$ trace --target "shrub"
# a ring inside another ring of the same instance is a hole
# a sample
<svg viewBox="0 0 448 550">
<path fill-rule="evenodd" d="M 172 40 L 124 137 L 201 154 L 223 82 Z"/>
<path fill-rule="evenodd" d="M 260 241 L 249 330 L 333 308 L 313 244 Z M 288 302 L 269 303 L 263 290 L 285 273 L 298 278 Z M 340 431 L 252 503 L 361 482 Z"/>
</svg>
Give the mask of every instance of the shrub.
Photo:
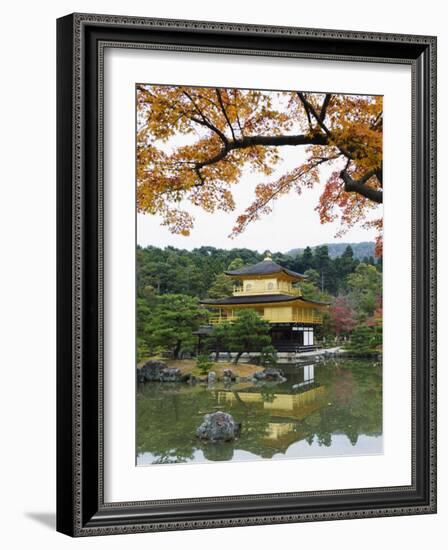
<svg viewBox="0 0 448 550">
<path fill-rule="evenodd" d="M 357 355 L 367 355 L 375 351 L 374 348 L 374 332 L 372 328 L 368 326 L 364 325 L 360 325 L 353 330 L 350 341 L 346 347 L 346 349 L 353 353 Z"/>
<path fill-rule="evenodd" d="M 213 365 L 213 363 L 210 359 L 208 355 L 198 355 L 196 366 L 200 373 L 204 375 L 208 373 L 211 369 Z"/>
<path fill-rule="evenodd" d="M 278 358 L 277 354 L 277 350 L 271 345 L 262 348 L 260 354 L 260 362 L 262 366 L 267 367 L 276 367 Z"/>
</svg>

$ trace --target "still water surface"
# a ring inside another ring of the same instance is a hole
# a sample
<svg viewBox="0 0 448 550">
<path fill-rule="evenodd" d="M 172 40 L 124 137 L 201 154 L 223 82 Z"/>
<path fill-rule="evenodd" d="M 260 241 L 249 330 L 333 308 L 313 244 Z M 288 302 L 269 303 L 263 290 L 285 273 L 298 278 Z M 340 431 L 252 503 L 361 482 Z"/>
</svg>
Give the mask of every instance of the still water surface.
<svg viewBox="0 0 448 550">
<path fill-rule="evenodd" d="M 311 457 L 368 455 L 382 453 L 382 364 L 369 360 L 346 360 L 326 360 L 306 366 L 280 365 L 288 380 L 282 384 L 243 382 L 226 387 L 220 382 L 213 386 L 164 383 L 139 384 L 137 391 L 137 465 L 231 461 Z M 195 433 L 205 414 L 218 410 L 229 412 L 242 425 L 241 436 L 233 442 L 207 443 L 197 440 Z"/>
</svg>

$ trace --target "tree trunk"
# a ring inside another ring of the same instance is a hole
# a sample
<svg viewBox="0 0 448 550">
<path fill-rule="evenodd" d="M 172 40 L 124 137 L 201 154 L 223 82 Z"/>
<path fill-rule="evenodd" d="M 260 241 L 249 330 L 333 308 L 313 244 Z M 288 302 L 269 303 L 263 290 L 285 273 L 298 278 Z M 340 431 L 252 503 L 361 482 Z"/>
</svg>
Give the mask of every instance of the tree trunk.
<svg viewBox="0 0 448 550">
<path fill-rule="evenodd" d="M 235 366 L 238 362 L 240 358 L 243 353 L 243 351 L 239 351 L 241 352 L 238 352 L 235 358 L 234 362 Z"/>
<path fill-rule="evenodd" d="M 178 340 L 173 351 L 173 357 L 174 359 L 178 359 L 180 350 L 181 348 L 181 342 L 182 341 Z"/>
</svg>

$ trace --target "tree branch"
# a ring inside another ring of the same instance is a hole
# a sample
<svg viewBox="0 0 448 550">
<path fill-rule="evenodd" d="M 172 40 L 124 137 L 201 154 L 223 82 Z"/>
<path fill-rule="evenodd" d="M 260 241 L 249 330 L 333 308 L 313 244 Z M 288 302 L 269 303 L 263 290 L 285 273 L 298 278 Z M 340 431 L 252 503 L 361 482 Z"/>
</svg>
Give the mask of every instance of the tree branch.
<svg viewBox="0 0 448 550">
<path fill-rule="evenodd" d="M 325 98 L 320 111 L 319 118 L 319 124 L 323 123 L 324 120 L 326 115 L 326 112 L 332 96 L 332 94 L 326 94 Z"/>
<path fill-rule="evenodd" d="M 257 206 L 257 208 L 251 212 L 249 216 L 244 225 L 248 225 L 256 217 L 258 212 L 263 208 L 271 201 L 275 199 L 283 190 L 286 187 L 292 182 L 286 181 L 283 185 L 278 187 L 269 197 Z M 315 168 L 324 163 L 330 161 L 335 160 L 341 155 L 334 155 L 336 156 L 326 158 L 324 157 L 321 158 L 307 167 L 301 172 L 300 177 L 301 177 L 308 173 Z"/>
<path fill-rule="evenodd" d="M 237 102 L 237 91 L 235 88 L 234 93 L 234 98 L 235 102 L 234 105 L 236 116 L 237 121 L 241 136 L 242 136 L 243 138 L 244 134 L 240 120 L 238 111 Z"/>
<path fill-rule="evenodd" d="M 331 132 L 326 125 L 323 120 L 325 116 L 327 107 L 329 102 L 331 98 L 331 94 L 327 94 L 320 114 L 317 113 L 312 104 L 308 102 L 308 101 L 302 92 L 297 92 L 297 94 L 301 100 L 306 110 L 308 108 L 316 120 L 320 127 L 331 140 L 332 136 Z M 336 143 L 334 143 L 341 153 L 343 153 L 348 159 L 352 159 L 351 153 L 341 146 Z M 323 110 L 323 115 L 321 119 L 321 117 Z M 328 96 L 328 101 L 326 100 Z M 323 108 L 325 104 L 325 109 Z"/>
<path fill-rule="evenodd" d="M 377 116 L 373 122 L 372 121 L 371 128 L 373 128 L 374 129 L 381 120 L 382 118 L 383 112 L 381 111 Z"/>
<path fill-rule="evenodd" d="M 313 130 L 313 126 L 312 124 L 310 111 L 307 104 L 303 104 L 304 106 L 305 112 L 307 117 L 309 130 L 311 131 Z"/>
<path fill-rule="evenodd" d="M 151 91 L 150 93 L 143 85 L 139 84 L 136 87 L 138 91 L 139 91 L 152 97 Z"/>
<path fill-rule="evenodd" d="M 211 165 L 223 159 L 233 150 L 242 149 L 257 146 L 281 146 L 288 145 L 292 146 L 303 145 L 328 145 L 328 138 L 321 134 L 314 135 L 304 134 L 300 135 L 262 136 L 246 136 L 230 141 L 223 147 L 221 151 L 211 158 L 196 164 L 199 169 L 205 166 Z"/>
<path fill-rule="evenodd" d="M 303 104 L 305 109 L 309 111 L 313 116 L 321 128 L 325 133 L 329 137 L 331 137 L 331 133 L 330 131 L 323 121 L 320 116 L 316 111 L 311 103 L 309 103 L 305 96 L 302 92 L 297 92 L 298 97 L 299 97 Z"/>
<path fill-rule="evenodd" d="M 382 188 L 383 180 L 383 174 L 382 163 L 381 166 L 376 170 L 375 175 L 377 178 Z"/>
<path fill-rule="evenodd" d="M 233 139 L 234 140 L 235 140 L 235 136 L 233 128 L 226 111 L 219 88 L 215 89 L 217 95 L 220 106 L 223 114 L 230 129 Z"/>
<path fill-rule="evenodd" d="M 376 170 L 372 170 L 368 172 L 358 180 L 354 180 L 349 174 L 346 169 L 345 169 L 340 172 L 340 176 L 344 183 L 344 191 L 349 192 L 355 192 L 377 203 L 383 203 L 383 195 L 382 190 L 372 188 L 365 185 L 368 180 L 372 177 L 376 175 Z"/>
<path fill-rule="evenodd" d="M 188 117 L 193 121 L 207 127 L 211 130 L 218 135 L 225 145 L 228 143 L 228 140 L 224 133 L 219 130 L 216 126 L 212 124 L 199 108 L 194 100 L 188 92 L 183 91 L 184 95 L 188 98 L 201 118 L 200 120 L 193 116 Z"/>
</svg>

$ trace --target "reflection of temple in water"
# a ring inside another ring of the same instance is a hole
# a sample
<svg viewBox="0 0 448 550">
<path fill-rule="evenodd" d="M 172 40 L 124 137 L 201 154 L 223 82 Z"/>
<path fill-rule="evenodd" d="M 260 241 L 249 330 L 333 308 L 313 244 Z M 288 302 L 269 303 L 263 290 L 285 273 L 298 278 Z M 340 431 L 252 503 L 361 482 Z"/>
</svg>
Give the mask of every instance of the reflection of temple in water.
<svg viewBox="0 0 448 550">
<path fill-rule="evenodd" d="M 270 415 L 269 421 L 266 426 L 262 437 L 264 445 L 272 450 L 270 452 L 285 452 L 289 446 L 293 443 L 306 438 L 308 434 L 301 427 L 301 422 L 313 413 L 321 409 L 325 402 L 326 388 L 315 383 L 314 374 L 314 365 L 308 365 L 296 370 L 299 381 L 286 391 L 282 389 L 281 384 L 274 387 L 274 391 L 270 391 L 269 387 L 252 387 L 243 390 L 227 389 L 217 391 L 218 404 L 225 406 L 226 410 L 233 405 L 237 406 L 243 404 L 247 407 L 261 409 Z"/>
</svg>

